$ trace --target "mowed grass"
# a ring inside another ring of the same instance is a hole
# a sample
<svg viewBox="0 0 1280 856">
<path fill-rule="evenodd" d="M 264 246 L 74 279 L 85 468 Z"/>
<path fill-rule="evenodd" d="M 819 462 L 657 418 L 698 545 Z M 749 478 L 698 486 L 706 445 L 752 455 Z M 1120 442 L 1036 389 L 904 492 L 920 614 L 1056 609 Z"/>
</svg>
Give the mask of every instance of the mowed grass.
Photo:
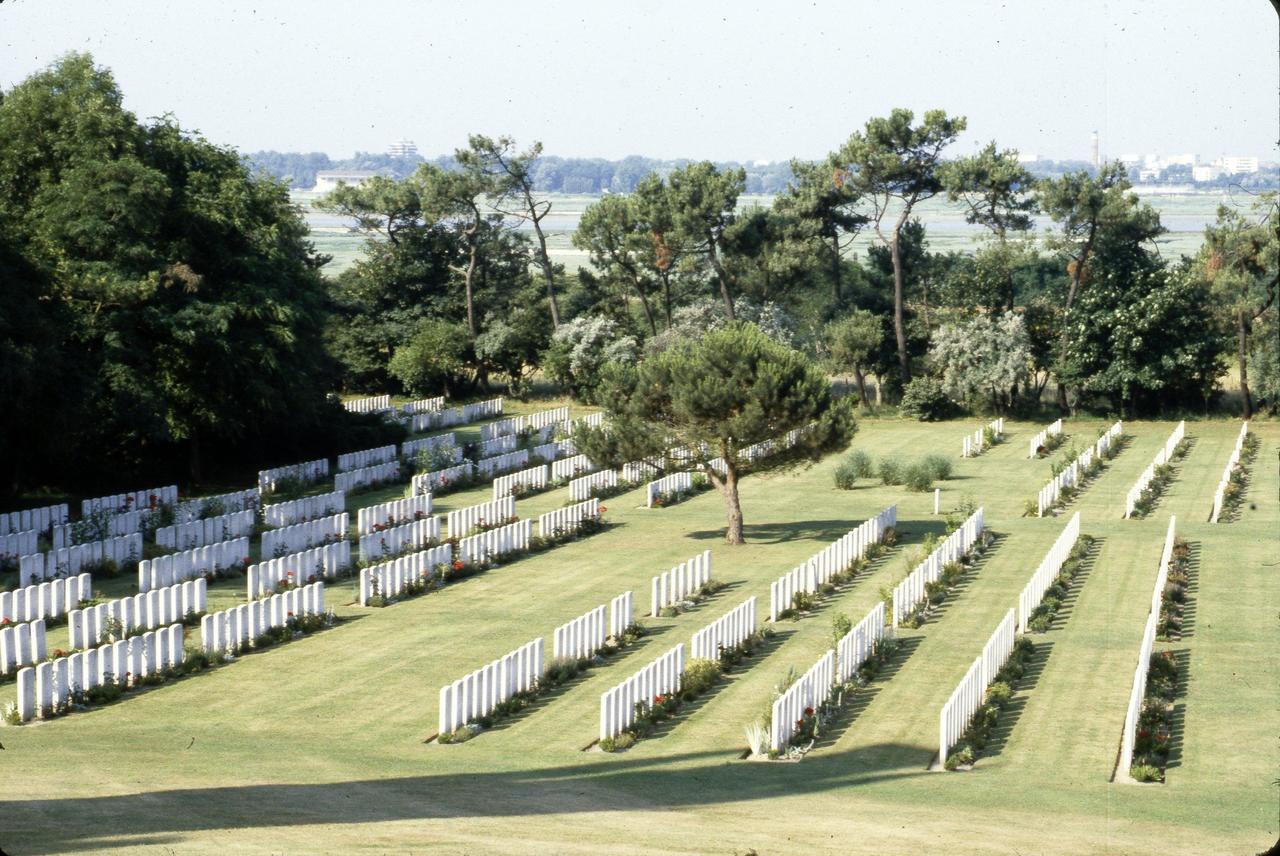
<svg viewBox="0 0 1280 856">
<path fill-rule="evenodd" d="M 327 600 L 347 620 L 337 628 L 93 711 L 0 732 L 8 788 L 0 805 L 0 844 L 7 852 L 306 853 L 393 852 L 522 853 L 1062 853 L 1254 853 L 1276 840 L 1277 706 L 1277 554 L 1280 425 L 1256 423 L 1263 442 L 1240 519 L 1213 527 L 1205 522 L 1238 422 L 1189 423 L 1194 445 L 1148 520 L 1121 521 L 1125 493 L 1173 428 L 1172 422 L 1131 423 L 1125 449 L 1069 507 L 1099 542 L 1056 627 L 1036 637 L 1037 657 L 988 751 L 969 774 L 926 771 L 937 749 L 938 711 L 1067 520 L 1022 518 L 1023 505 L 1049 477 L 1049 462 L 1025 459 L 1026 441 L 1039 426 L 1009 422 L 1009 440 L 974 460 L 959 460 L 960 438 L 977 425 L 863 421 L 854 446 L 907 461 L 938 451 L 956 459 L 956 477 L 941 484 L 944 510 L 969 497 L 983 505 L 998 542 L 936 618 L 911 632 L 883 678 L 859 694 L 837 727 L 799 764 L 742 762 L 743 725 L 762 710 L 787 668 L 806 669 L 830 643 L 832 615 L 842 611 L 857 621 L 908 569 L 905 557 L 943 522 L 932 514 L 933 496 L 868 483 L 846 493 L 832 488 L 835 455 L 806 470 L 749 477 L 742 486 L 749 545 L 733 549 L 723 543 L 723 503 L 713 491 L 668 509 L 644 510 L 639 490 L 608 500 L 609 531 L 381 610 L 356 608 L 350 584 L 331 586 Z M 891 502 L 897 502 L 903 542 L 809 618 L 778 624 L 775 639 L 659 735 L 618 756 L 581 750 L 596 736 L 600 693 L 752 594 L 767 615 L 768 582 Z M 431 745 L 440 686 L 539 635 L 549 640 L 553 628 L 628 588 L 646 613 L 649 578 L 707 547 L 727 591 L 677 619 L 642 619 L 652 631 L 641 643 L 525 712 L 461 746 Z M 1111 783 L 1134 664 L 1169 513 L 1196 550 L 1189 636 L 1173 645 L 1187 677 L 1167 785 L 1144 787 Z M 523 518 L 565 503 L 561 489 L 518 503 Z M 210 602 L 228 606 L 244 595 L 239 581 L 215 586 Z M 487 487 L 441 498 L 441 511 L 488 498 Z M 1067 420 L 1074 441 L 1092 442 L 1103 422 Z M 358 497 L 358 506 L 385 498 L 385 491 Z"/>
</svg>

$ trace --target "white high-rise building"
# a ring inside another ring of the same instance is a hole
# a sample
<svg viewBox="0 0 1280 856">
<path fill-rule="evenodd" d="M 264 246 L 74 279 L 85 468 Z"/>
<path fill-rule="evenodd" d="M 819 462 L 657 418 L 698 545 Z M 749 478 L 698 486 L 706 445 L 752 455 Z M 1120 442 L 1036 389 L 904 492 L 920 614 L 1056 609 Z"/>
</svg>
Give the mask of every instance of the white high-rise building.
<svg viewBox="0 0 1280 856">
<path fill-rule="evenodd" d="M 411 157 L 417 155 L 418 151 L 416 144 L 412 140 L 402 139 L 388 146 L 388 154 L 392 157 Z"/>
</svg>

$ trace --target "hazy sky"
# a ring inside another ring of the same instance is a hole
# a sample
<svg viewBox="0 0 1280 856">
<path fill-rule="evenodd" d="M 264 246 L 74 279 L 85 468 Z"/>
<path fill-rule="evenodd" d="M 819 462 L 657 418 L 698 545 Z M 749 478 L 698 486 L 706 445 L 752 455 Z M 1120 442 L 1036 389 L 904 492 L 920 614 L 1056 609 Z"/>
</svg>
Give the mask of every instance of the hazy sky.
<svg viewBox="0 0 1280 856">
<path fill-rule="evenodd" d="M 388 2 L 111 2 L 107 0 L 0 0 L 0 86 L 7 88 L 68 50 L 87 51 L 114 72 L 130 108 L 143 117 L 172 112 L 184 126 L 243 149 L 320 150 L 342 158 L 355 150 L 381 151 L 400 136 L 413 139 L 425 155 L 449 152 L 474 131 L 543 140 L 548 154 L 618 158 L 630 154 L 742 160 L 817 157 L 835 147 L 868 118 L 898 106 L 945 109 L 970 119 L 962 151 L 992 137 L 1003 145 L 1053 158 L 1088 158 L 1091 130 L 1100 131 L 1104 155 L 1142 152 L 1277 156 L 1277 15 L 1267 0 L 1166 0 L 1162 2 L 899 0 L 844 2 Z"/>
</svg>

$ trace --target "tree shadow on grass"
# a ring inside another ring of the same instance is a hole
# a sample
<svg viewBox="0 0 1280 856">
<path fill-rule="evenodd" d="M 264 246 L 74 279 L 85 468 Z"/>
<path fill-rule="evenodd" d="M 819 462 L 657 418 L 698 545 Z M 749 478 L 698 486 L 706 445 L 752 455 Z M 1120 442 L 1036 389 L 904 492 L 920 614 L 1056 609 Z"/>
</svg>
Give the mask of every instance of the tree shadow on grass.
<svg viewBox="0 0 1280 856">
<path fill-rule="evenodd" d="M 635 753 L 578 760 L 571 764 L 496 771 L 477 769 L 381 779 L 372 778 L 321 783 L 252 785 L 174 789 L 96 797 L 8 801 L 0 845 L 15 854 L 102 851 L 117 851 L 127 843 L 107 836 L 126 835 L 133 846 L 180 842 L 185 834 L 224 830 L 261 845 L 269 841 L 273 829 L 309 825 L 371 824 L 402 820 L 429 821 L 468 818 L 499 818 L 673 809 L 728 803 L 747 804 L 800 793 L 817 793 L 928 774 L 905 764 L 920 754 L 919 745 L 881 743 L 812 757 L 801 764 L 728 764 L 725 752 L 694 752 L 652 757 Z M 466 746 L 423 747 L 422 752 L 467 753 Z"/>
<path fill-rule="evenodd" d="M 744 524 L 744 538 L 749 543 L 785 543 L 800 540 L 834 540 L 842 536 L 861 522 L 860 520 L 830 519 L 798 521 L 787 523 Z M 725 528 L 718 528 L 713 530 L 697 530 L 687 533 L 687 537 L 699 540 L 724 539 Z"/>
<path fill-rule="evenodd" d="M 1046 666 L 1054 645 L 1053 641 L 1045 639 L 1033 643 L 1035 647 L 1032 656 L 1026 661 L 1023 674 L 1019 681 L 1016 693 L 1000 714 L 995 726 L 990 733 L 988 741 L 981 754 L 984 758 L 998 756 L 1004 749 L 1027 704 L 1030 694 L 1035 688 Z"/>
</svg>

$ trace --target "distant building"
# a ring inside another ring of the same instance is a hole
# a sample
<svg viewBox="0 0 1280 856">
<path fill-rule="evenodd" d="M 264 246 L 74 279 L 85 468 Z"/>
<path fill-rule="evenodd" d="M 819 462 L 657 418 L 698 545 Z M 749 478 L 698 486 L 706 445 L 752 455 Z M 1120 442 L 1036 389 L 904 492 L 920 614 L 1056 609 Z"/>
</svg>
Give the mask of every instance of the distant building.
<svg viewBox="0 0 1280 856">
<path fill-rule="evenodd" d="M 1259 171 L 1259 159 L 1255 156 L 1227 156 L 1219 159 L 1215 164 L 1222 167 L 1226 174 L 1232 175 L 1242 173 L 1255 173 Z"/>
<path fill-rule="evenodd" d="M 1193 181 L 1198 183 L 1215 181 L 1223 175 L 1224 171 L 1221 167 L 1213 165 L 1198 165 L 1193 167 L 1192 172 L 1192 177 Z"/>
<path fill-rule="evenodd" d="M 418 155 L 418 149 L 416 145 L 412 140 L 402 139 L 392 144 L 388 148 L 388 155 L 395 158 L 412 157 Z"/>
<path fill-rule="evenodd" d="M 361 170 L 336 170 L 332 171 L 317 171 L 315 183 L 312 190 L 316 192 L 329 192 L 341 185 L 357 186 L 366 182 L 377 174 L 373 171 Z"/>
</svg>

